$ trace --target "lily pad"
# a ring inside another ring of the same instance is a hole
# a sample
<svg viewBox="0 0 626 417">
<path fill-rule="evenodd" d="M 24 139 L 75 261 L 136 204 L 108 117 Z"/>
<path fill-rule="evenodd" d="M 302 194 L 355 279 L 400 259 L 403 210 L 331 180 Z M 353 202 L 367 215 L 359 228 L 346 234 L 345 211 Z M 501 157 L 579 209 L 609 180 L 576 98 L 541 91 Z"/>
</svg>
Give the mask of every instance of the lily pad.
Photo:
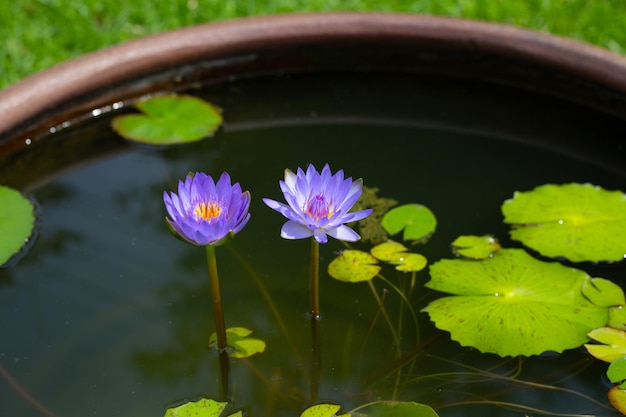
<svg viewBox="0 0 626 417">
<path fill-rule="evenodd" d="M 407 253 L 408 249 L 400 243 L 390 240 L 380 244 L 373 247 L 370 252 L 373 256 L 382 261 L 391 262 L 396 262 L 400 261 L 404 258 Z"/>
<path fill-rule="evenodd" d="M 484 259 L 489 257 L 494 253 L 498 251 L 501 247 L 496 238 L 490 235 L 481 236 L 467 235 L 462 235 L 453 241 L 452 248 L 454 254 L 469 259 Z"/>
<path fill-rule="evenodd" d="M 408 252 L 408 249 L 403 245 L 397 242 L 391 240 L 371 248 L 371 254 L 381 261 L 386 261 L 396 265 L 397 270 L 405 272 L 413 272 L 422 270 L 427 264 L 427 259 L 422 255 Z"/>
<path fill-rule="evenodd" d="M 626 357 L 622 357 L 610 363 L 607 372 L 607 376 L 611 382 L 616 383 L 620 383 L 626 380 Z"/>
<path fill-rule="evenodd" d="M 425 268 L 427 264 L 427 258 L 420 254 L 412 253 L 408 253 L 401 261 L 395 262 L 397 270 L 405 272 L 416 272 L 421 270 Z"/>
<path fill-rule="evenodd" d="M 620 286 L 612 282 L 612 281 L 601 278 L 593 278 L 583 282 L 582 291 L 584 296 L 588 298 L 593 303 L 599 306 L 608 307 L 620 306 L 626 304 L 624 293 Z"/>
<path fill-rule="evenodd" d="M 367 252 L 356 250 L 345 250 L 331 262 L 328 267 L 328 273 L 335 279 L 346 282 L 359 282 L 371 280 L 378 274 L 381 268 L 378 264 L 378 260 Z"/>
<path fill-rule="evenodd" d="M 172 94 L 172 95 L 157 96 L 139 102 L 134 105 L 144 114 L 129 114 L 115 117 L 112 122 L 113 129 L 123 137 L 135 141 L 155 145 L 170 145 L 194 142 L 212 135 L 222 123 L 222 118 L 220 110 L 212 104 L 193 96 Z"/>
<path fill-rule="evenodd" d="M 589 332 L 588 336 L 603 344 L 586 344 L 585 346 L 591 355 L 598 359 L 609 363 L 622 357 L 626 356 L 626 333 L 622 330 L 606 327 L 600 327 Z"/>
<path fill-rule="evenodd" d="M 379 401 L 358 409 L 359 410 L 358 414 L 352 413 L 353 416 L 376 417 L 438 417 L 438 415 L 431 407 L 424 404 L 413 402 L 389 401 Z"/>
<path fill-rule="evenodd" d="M 350 414 L 346 414 L 338 415 L 336 414 L 341 407 L 335 404 L 318 404 L 310 407 L 303 411 L 300 417 L 350 417 Z"/>
<path fill-rule="evenodd" d="M 425 206 L 417 204 L 408 204 L 393 208 L 384 215 L 381 223 L 383 227 L 390 235 L 394 235 L 403 230 L 403 239 L 406 241 L 419 241 L 427 238 L 435 231 L 437 224 L 436 218 L 430 209 Z"/>
<path fill-rule="evenodd" d="M 34 205 L 18 191 L 5 186 L 0 186 L 0 265 L 4 264 L 14 255 L 19 252 L 28 241 L 32 234 L 35 222 Z"/>
<path fill-rule="evenodd" d="M 248 337 L 252 332 L 251 330 L 241 327 L 234 327 L 226 329 L 227 346 L 233 350 L 228 355 L 234 358 L 244 358 L 249 357 L 257 353 L 261 353 L 265 350 L 266 346 L 265 342 L 260 339 Z M 217 343 L 217 334 L 213 333 L 210 337 L 209 344 L 211 346 Z"/>
<path fill-rule="evenodd" d="M 189 402 L 174 408 L 169 408 L 166 412 L 165 417 L 220 417 L 220 416 L 228 403 L 224 402 L 218 402 L 211 399 L 202 399 L 196 402 Z"/>
<path fill-rule="evenodd" d="M 613 388 L 609 390 L 608 397 L 611 404 L 615 409 L 619 411 L 624 415 L 626 415 L 626 390 L 622 389 L 618 386 L 614 386 Z"/>
<path fill-rule="evenodd" d="M 588 261 L 622 261 L 626 255 L 626 195 L 619 191 L 608 191 L 594 185 L 571 183 L 573 184 L 555 185 L 551 184 L 540 186 L 529 192 L 516 192 L 513 198 L 504 202 L 502 208 L 505 222 L 513 225 L 514 229 L 510 233 L 511 237 L 547 257 L 563 257 L 575 262 Z"/>
<path fill-rule="evenodd" d="M 580 346 L 588 341 L 587 333 L 594 329 L 605 325 L 608 319 L 608 309 L 594 305 L 583 296 L 581 288 L 584 282 L 590 278 L 585 272 L 556 263 L 539 261 L 520 249 L 503 249 L 490 258 L 479 261 L 443 259 L 430 267 L 431 280 L 425 285 L 432 289 L 458 295 L 440 298 L 432 302 L 424 309 L 438 328 L 450 332 L 452 338 L 464 346 L 472 346 L 483 352 L 495 353 L 501 356 L 537 355 L 547 351 L 560 352 Z"/>
</svg>

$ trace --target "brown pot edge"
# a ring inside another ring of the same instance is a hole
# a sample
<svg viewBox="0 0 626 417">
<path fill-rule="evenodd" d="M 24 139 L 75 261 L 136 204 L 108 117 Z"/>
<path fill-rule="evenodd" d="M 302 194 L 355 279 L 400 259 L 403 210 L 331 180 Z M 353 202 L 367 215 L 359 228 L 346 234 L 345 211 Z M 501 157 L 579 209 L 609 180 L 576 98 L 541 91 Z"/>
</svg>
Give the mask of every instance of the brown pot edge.
<svg viewBox="0 0 626 417">
<path fill-rule="evenodd" d="M 444 17 L 388 13 L 347 12 L 343 13 L 320 13 L 290 14 L 250 17 L 186 27 L 125 42 L 59 64 L 29 77 L 0 91 L 0 133 L 9 131 L 42 112 L 54 111 L 59 104 L 138 76 L 146 72 L 170 68 L 203 58 L 219 57 L 229 53 L 252 51 L 256 48 L 308 42 L 365 37 L 387 39 L 422 40 L 426 39 L 443 44 L 460 44 L 506 56 L 538 61 L 555 68 L 599 83 L 626 93 L 626 58 L 601 48 L 566 38 L 500 24 Z"/>
</svg>

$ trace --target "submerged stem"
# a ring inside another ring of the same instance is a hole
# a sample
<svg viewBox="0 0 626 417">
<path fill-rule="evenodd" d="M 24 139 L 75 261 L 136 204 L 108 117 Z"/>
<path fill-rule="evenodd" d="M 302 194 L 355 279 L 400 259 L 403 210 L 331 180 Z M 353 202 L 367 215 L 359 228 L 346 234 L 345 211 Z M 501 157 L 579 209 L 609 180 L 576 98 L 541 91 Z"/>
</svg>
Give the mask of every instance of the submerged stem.
<svg viewBox="0 0 626 417">
<path fill-rule="evenodd" d="M 310 313 L 312 317 L 318 319 L 320 314 L 319 309 L 319 243 L 313 238 L 311 239 L 310 258 Z"/>
<path fill-rule="evenodd" d="M 321 360 L 320 345 L 320 325 L 319 296 L 319 243 L 313 238 L 311 239 L 310 260 L 310 313 L 312 336 L 312 350 L 311 373 L 310 396 L 310 404 L 314 404 L 317 400 L 319 388 L 320 364 Z"/>
<path fill-rule="evenodd" d="M 221 351 L 227 348 L 227 344 L 226 331 L 221 298 L 215 251 L 215 247 L 210 245 L 206 245 L 207 262 L 211 294 L 213 307 L 215 326 L 216 326 L 217 342 L 218 350 Z"/>
<path fill-rule="evenodd" d="M 219 356 L 221 384 L 221 397 L 225 399 L 229 398 L 229 359 L 227 349 L 228 346 L 227 341 L 225 324 L 220 291 L 215 250 L 215 246 L 207 245 L 206 250 L 209 279 L 216 330 L 218 352 Z"/>
</svg>

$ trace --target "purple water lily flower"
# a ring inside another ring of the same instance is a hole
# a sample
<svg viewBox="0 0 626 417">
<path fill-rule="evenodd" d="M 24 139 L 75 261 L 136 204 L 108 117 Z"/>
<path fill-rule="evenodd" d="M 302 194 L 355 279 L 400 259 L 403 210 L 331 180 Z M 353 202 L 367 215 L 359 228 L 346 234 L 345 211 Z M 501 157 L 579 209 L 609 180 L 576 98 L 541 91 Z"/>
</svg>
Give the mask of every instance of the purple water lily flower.
<svg viewBox="0 0 626 417">
<path fill-rule="evenodd" d="M 238 182 L 231 186 L 230 176 L 224 171 L 216 184 L 212 177 L 202 172 L 188 175 L 183 183 L 182 179 L 178 185 L 178 194 L 164 192 L 163 197 L 167 212 L 169 216 L 166 220 L 171 229 L 181 238 L 191 244 L 203 246 L 209 245 L 218 246 L 229 240 L 244 227 L 250 217 L 248 211 L 250 203 L 250 195 L 248 191 L 243 192 Z"/>
<path fill-rule="evenodd" d="M 349 212 L 362 193 L 362 179 L 352 181 L 351 177 L 344 179 L 344 173 L 342 169 L 333 175 L 327 163 L 319 174 L 313 165 L 309 165 L 306 172 L 299 168 L 296 175 L 288 169 L 285 170 L 285 181 L 279 181 L 280 186 L 288 205 L 266 198 L 262 199 L 266 205 L 282 214 L 289 220 L 282 226 L 281 237 L 288 239 L 299 239 L 313 236 L 318 243 L 327 243 L 327 235 L 339 240 L 350 241 L 356 241 L 360 239 L 359 235 L 345 224 L 363 219 L 371 214 L 371 209 L 354 212 Z"/>
</svg>

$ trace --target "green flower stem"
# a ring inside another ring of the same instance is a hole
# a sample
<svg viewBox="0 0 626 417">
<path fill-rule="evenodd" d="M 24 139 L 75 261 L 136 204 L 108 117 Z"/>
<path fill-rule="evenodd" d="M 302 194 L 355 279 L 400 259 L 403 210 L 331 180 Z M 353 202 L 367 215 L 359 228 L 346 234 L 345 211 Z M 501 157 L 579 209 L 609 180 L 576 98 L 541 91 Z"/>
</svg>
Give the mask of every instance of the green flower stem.
<svg viewBox="0 0 626 417">
<path fill-rule="evenodd" d="M 209 278 L 210 286 L 216 330 L 218 351 L 223 352 L 228 346 L 227 344 L 226 331 L 219 284 L 215 251 L 215 247 L 211 245 L 206 245 L 207 263 L 209 274 Z"/>
<path fill-rule="evenodd" d="M 316 403 L 318 396 L 320 368 L 321 357 L 320 348 L 320 322 L 319 299 L 319 243 L 313 238 L 311 239 L 310 262 L 310 312 L 312 335 L 312 352 L 311 373 L 310 396 L 310 404 Z"/>
<path fill-rule="evenodd" d="M 319 319 L 320 312 L 319 311 L 319 243 L 313 238 L 311 239 L 310 260 L 310 313 L 312 318 Z"/>
<path fill-rule="evenodd" d="M 221 387 L 221 398 L 228 400 L 230 394 L 229 385 L 229 373 L 230 371 L 229 358 L 227 350 L 228 345 L 227 342 L 226 331 L 219 284 L 215 251 L 215 247 L 211 245 L 207 245 L 206 250 L 209 279 L 216 330 L 218 351 L 219 355 Z"/>
</svg>

